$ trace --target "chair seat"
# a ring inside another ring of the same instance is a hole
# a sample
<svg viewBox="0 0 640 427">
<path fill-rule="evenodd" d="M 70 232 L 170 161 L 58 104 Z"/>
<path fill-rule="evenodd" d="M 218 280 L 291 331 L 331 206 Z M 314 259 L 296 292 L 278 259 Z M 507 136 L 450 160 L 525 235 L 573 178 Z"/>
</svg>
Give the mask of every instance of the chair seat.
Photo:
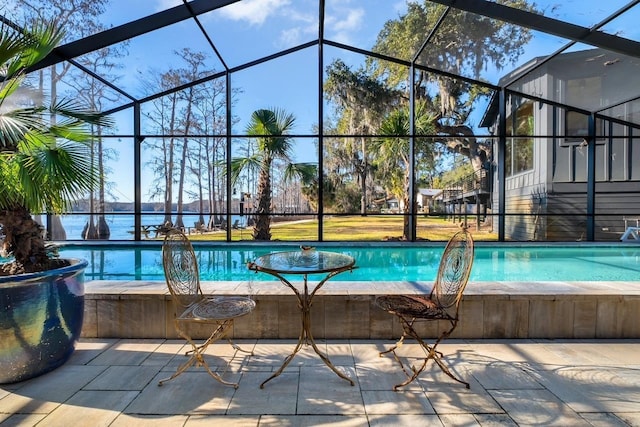
<svg viewBox="0 0 640 427">
<path fill-rule="evenodd" d="M 454 320 L 451 316 L 437 305 L 433 300 L 426 296 L 410 295 L 387 295 L 376 298 L 376 304 L 385 311 L 390 312 L 407 317 L 427 319 L 433 319 Z"/>
<path fill-rule="evenodd" d="M 238 297 L 231 296 L 227 297 L 220 297 L 205 299 L 189 307 L 179 318 L 198 321 L 215 320 L 224 320 L 239 317 L 250 313 L 255 307 L 255 301 L 246 297 Z"/>
</svg>

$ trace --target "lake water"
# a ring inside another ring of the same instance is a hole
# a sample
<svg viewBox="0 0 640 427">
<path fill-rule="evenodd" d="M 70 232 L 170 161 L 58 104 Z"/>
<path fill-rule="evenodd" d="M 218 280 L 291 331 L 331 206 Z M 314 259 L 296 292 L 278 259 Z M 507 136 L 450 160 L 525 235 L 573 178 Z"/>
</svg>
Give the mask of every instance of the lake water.
<svg viewBox="0 0 640 427">
<path fill-rule="evenodd" d="M 134 218 L 134 214 L 106 214 L 105 218 L 110 230 L 110 236 L 109 240 L 133 240 Z M 82 232 L 88 221 L 89 216 L 85 214 L 79 214 L 77 215 L 65 215 L 61 217 L 61 221 L 67 235 L 67 240 L 82 240 Z M 142 225 L 158 225 L 164 223 L 164 215 L 160 215 L 152 213 L 143 213 L 142 218 Z M 183 221 L 185 226 L 189 227 L 193 227 L 195 222 L 199 221 L 199 214 L 183 214 Z M 247 218 L 246 216 L 237 216 L 233 215 L 232 222 L 238 219 L 239 225 L 244 226 Z M 171 219 L 175 222 L 176 216 L 174 212 Z M 203 219 L 208 220 L 208 215 L 205 215 Z M 97 219 L 94 215 L 94 224 Z"/>
<path fill-rule="evenodd" d="M 477 244 L 470 281 L 637 281 L 640 285 L 640 246 L 623 244 L 618 246 L 543 246 L 481 245 Z M 344 273 L 333 280 L 362 281 L 431 281 L 435 278 L 444 244 L 435 246 L 410 245 L 379 247 L 368 245 L 344 244 L 338 245 L 320 244 L 317 249 L 344 253 L 354 257 L 358 268 L 350 273 Z M 164 280 L 160 244 L 111 245 L 110 247 L 66 244 L 61 250 L 61 256 L 84 258 L 90 263 L 86 271 L 86 279 L 133 280 Z M 275 251 L 300 250 L 296 245 L 251 245 L 236 243 L 221 244 L 195 244 L 202 280 L 221 281 L 276 280 L 268 274 L 249 272 L 245 264 L 261 255 Z"/>
</svg>

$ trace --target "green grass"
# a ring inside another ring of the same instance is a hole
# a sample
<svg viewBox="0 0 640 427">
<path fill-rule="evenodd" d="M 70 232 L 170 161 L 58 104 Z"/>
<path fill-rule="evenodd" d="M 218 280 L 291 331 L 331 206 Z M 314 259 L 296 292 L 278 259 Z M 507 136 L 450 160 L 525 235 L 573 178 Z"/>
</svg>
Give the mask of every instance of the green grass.
<svg viewBox="0 0 640 427">
<path fill-rule="evenodd" d="M 402 217 L 384 216 L 345 216 L 325 217 L 323 224 L 323 241 L 377 241 L 398 240 L 402 235 Z M 272 240 L 277 241 L 318 241 L 318 220 L 309 220 L 308 221 L 272 222 L 271 226 Z M 418 217 L 417 236 L 419 240 L 446 241 L 459 229 L 458 224 L 445 219 L 429 217 Z M 480 230 L 476 230 L 475 221 L 469 224 L 469 229 L 476 240 L 497 240 L 497 233 L 492 233 L 488 226 L 482 226 Z M 225 241 L 227 232 L 219 231 L 214 233 L 194 234 L 190 236 L 190 240 L 213 241 Z M 252 240 L 252 228 L 231 231 L 232 241 Z"/>
</svg>

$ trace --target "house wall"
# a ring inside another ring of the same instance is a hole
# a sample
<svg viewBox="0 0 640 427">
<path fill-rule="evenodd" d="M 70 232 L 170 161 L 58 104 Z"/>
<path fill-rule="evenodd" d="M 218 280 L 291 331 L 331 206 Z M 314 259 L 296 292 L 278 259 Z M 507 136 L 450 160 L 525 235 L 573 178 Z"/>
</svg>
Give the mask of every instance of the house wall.
<svg viewBox="0 0 640 427">
<path fill-rule="evenodd" d="M 533 155 L 533 169 L 506 177 L 505 182 L 505 194 L 506 198 L 505 209 L 505 239 L 510 240 L 526 241 L 531 240 L 545 240 L 539 233 L 544 224 L 539 215 L 545 213 L 544 201 L 546 196 L 547 184 L 550 180 L 552 163 L 549 162 L 551 148 L 545 139 L 538 138 L 534 140 Z M 547 135 L 547 128 L 551 127 L 553 112 L 549 105 L 543 105 L 539 108 L 533 108 L 534 120 L 534 135 Z M 543 76 L 530 82 L 527 90 L 546 90 L 550 81 Z M 492 206 L 498 206 L 498 192 L 494 191 L 492 195 Z M 498 188 L 497 174 L 494 174 L 494 189 Z M 511 101 L 508 101 L 506 110 L 511 111 Z M 494 153 L 498 152 L 497 141 L 494 145 Z"/>
<path fill-rule="evenodd" d="M 564 110 L 536 102 L 534 110 L 534 135 L 544 136 L 535 139 L 533 153 L 533 169 L 505 178 L 505 239 L 521 241 L 535 240 L 568 241 L 585 239 L 587 227 L 587 167 L 588 149 L 583 140 L 551 136 L 565 134 L 565 115 Z M 596 141 L 596 161 L 595 240 L 618 240 L 624 231 L 624 217 L 640 217 L 640 133 L 636 131 L 639 137 L 633 138 L 628 128 L 620 125 L 605 123 L 598 128 L 600 132 Z M 562 90 L 562 81 L 554 80 L 542 66 L 529 82 L 521 83 L 520 87 L 524 93 L 535 93 L 542 94 Z M 498 192 L 494 191 L 492 199 L 493 206 L 498 206 Z M 497 174 L 493 175 L 494 190 L 498 188 Z M 494 153 L 498 153 L 497 139 L 494 143 Z M 508 102 L 505 111 L 511 111 L 511 106 Z M 558 129 L 554 131 L 554 114 Z M 616 135 L 614 139 L 604 135 Z"/>
</svg>

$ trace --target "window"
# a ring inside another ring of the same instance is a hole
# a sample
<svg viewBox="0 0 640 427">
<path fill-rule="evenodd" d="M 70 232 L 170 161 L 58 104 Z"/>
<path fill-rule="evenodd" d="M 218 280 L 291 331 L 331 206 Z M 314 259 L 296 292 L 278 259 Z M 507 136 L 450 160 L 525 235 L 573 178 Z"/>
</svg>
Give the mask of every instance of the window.
<svg viewBox="0 0 640 427">
<path fill-rule="evenodd" d="M 525 100 L 518 105 L 507 118 L 507 135 L 515 136 L 507 139 L 505 155 L 506 167 L 505 172 L 507 177 L 513 175 L 533 169 L 533 142 L 534 126 L 533 101 Z"/>
<path fill-rule="evenodd" d="M 566 92 L 566 104 L 570 106 L 584 105 L 584 99 L 601 99 L 601 76 L 596 77 L 580 78 L 567 81 Z M 589 116 L 575 111 L 565 110 L 565 136 L 568 141 L 580 141 L 588 136 L 588 121 Z M 596 137 L 604 137 L 603 119 L 596 119 Z"/>
<path fill-rule="evenodd" d="M 588 136 L 588 116 L 578 112 L 574 111 L 565 110 L 566 136 L 565 140 L 574 142 L 577 141 L 581 141 Z M 603 119 L 596 119 L 596 139 L 603 139 L 605 134 L 604 133 Z"/>
</svg>

